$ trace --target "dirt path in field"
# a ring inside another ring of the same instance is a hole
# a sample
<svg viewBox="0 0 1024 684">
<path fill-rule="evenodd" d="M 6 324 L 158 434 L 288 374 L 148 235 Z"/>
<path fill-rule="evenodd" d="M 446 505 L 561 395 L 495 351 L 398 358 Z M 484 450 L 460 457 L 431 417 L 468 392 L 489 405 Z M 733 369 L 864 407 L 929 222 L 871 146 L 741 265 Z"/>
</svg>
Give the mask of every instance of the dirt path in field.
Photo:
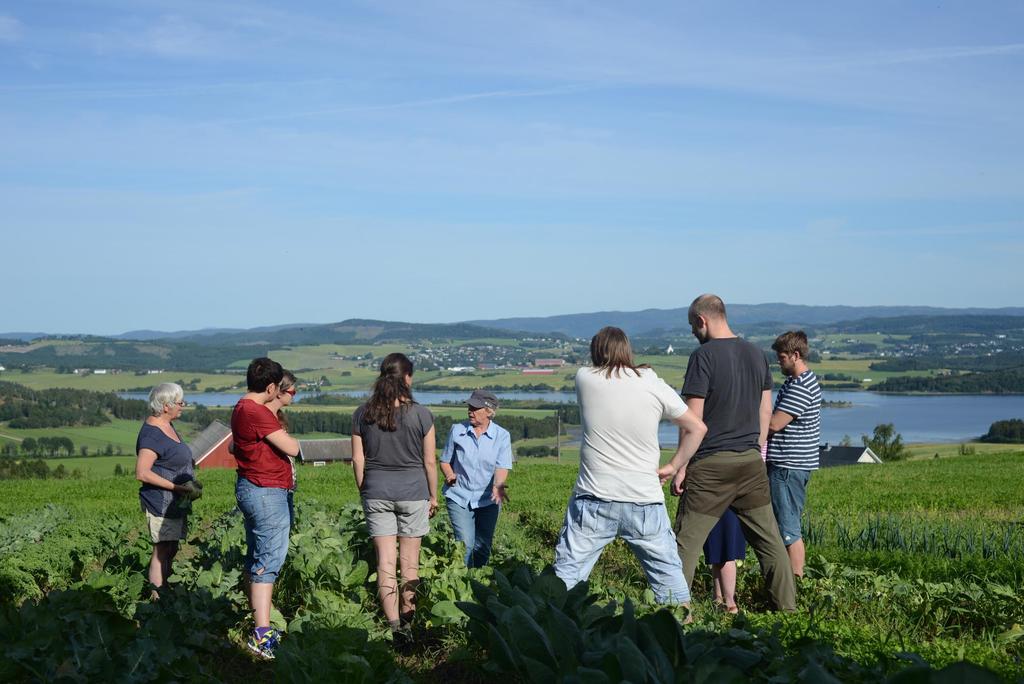
<svg viewBox="0 0 1024 684">
<path fill-rule="evenodd" d="M 7 435 L 0 433 L 0 438 L 3 438 L 18 442 L 22 442 L 23 440 L 22 438 L 18 438 L 13 436 Z"/>
</svg>

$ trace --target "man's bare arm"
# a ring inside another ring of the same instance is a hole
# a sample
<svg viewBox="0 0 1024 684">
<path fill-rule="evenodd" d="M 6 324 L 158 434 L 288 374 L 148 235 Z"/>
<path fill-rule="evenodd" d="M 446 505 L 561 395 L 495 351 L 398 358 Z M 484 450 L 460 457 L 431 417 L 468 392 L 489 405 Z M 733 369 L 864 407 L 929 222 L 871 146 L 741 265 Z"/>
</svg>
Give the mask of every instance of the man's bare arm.
<svg viewBox="0 0 1024 684">
<path fill-rule="evenodd" d="M 703 412 L 705 401 L 704 397 L 686 396 L 685 402 L 690 412 L 692 412 L 699 420 L 703 421 Z"/>
<path fill-rule="evenodd" d="M 785 411 L 777 410 L 772 413 L 769 424 L 768 433 L 773 434 L 779 432 L 794 420 L 793 416 Z"/>
<path fill-rule="evenodd" d="M 767 441 L 769 430 L 769 426 L 772 415 L 772 407 L 771 390 L 764 390 L 762 394 L 759 413 L 760 421 L 760 426 L 759 445 L 763 446 Z"/>
</svg>

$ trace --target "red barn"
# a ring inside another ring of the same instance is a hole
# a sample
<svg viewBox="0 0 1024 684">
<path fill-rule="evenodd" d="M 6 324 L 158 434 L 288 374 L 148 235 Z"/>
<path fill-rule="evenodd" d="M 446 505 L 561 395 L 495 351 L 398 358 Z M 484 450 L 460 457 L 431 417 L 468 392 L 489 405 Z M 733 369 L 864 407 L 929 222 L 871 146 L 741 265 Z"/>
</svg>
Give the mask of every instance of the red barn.
<svg viewBox="0 0 1024 684">
<path fill-rule="evenodd" d="M 225 468 L 237 469 L 237 462 L 227 449 L 232 442 L 230 428 L 215 420 L 192 441 L 191 447 L 196 467 L 200 469 Z M 351 438 L 333 439 L 299 440 L 300 450 L 299 463 L 321 466 L 331 462 L 351 463 Z"/>
<path fill-rule="evenodd" d="M 191 445 L 192 452 L 196 467 L 201 469 L 224 468 L 237 469 L 237 463 L 233 455 L 229 453 L 228 448 L 231 441 L 231 429 L 215 420 L 194 439 Z"/>
</svg>

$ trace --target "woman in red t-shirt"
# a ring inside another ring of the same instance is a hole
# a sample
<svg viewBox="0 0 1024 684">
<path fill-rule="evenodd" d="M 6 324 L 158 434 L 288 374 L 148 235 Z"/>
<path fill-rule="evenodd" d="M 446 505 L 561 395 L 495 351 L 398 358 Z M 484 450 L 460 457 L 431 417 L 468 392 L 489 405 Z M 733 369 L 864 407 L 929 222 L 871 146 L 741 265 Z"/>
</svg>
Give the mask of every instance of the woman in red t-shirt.
<svg viewBox="0 0 1024 684">
<path fill-rule="evenodd" d="M 290 458 L 299 455 L 299 443 L 284 430 L 276 415 L 267 405 L 279 398 L 284 371 L 280 364 L 265 357 L 253 359 L 247 370 L 248 393 L 239 400 L 232 413 L 231 425 L 238 476 L 236 484 L 236 501 L 244 516 L 247 546 L 245 569 L 250 581 L 250 602 L 254 613 L 255 629 L 248 641 L 248 647 L 263 658 L 272 658 L 281 634 L 269 625 L 273 585 L 286 557 L 292 517 L 294 478 Z"/>
</svg>

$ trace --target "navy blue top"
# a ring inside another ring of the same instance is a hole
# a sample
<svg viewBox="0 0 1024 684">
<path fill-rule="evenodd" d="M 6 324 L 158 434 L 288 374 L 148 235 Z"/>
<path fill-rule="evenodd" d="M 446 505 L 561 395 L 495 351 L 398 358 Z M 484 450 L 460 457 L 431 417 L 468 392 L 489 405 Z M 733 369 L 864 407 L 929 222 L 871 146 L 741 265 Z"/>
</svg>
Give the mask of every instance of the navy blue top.
<svg viewBox="0 0 1024 684">
<path fill-rule="evenodd" d="M 194 479 L 194 470 L 192 452 L 187 444 L 170 438 L 160 428 L 144 422 L 137 437 L 136 454 L 142 449 L 149 449 L 158 454 L 151 471 L 177 485 Z M 142 508 L 155 516 L 175 518 L 183 517 L 184 513 L 174 502 L 176 497 L 173 492 L 156 486 L 144 483 L 140 488 L 139 495 Z"/>
</svg>

